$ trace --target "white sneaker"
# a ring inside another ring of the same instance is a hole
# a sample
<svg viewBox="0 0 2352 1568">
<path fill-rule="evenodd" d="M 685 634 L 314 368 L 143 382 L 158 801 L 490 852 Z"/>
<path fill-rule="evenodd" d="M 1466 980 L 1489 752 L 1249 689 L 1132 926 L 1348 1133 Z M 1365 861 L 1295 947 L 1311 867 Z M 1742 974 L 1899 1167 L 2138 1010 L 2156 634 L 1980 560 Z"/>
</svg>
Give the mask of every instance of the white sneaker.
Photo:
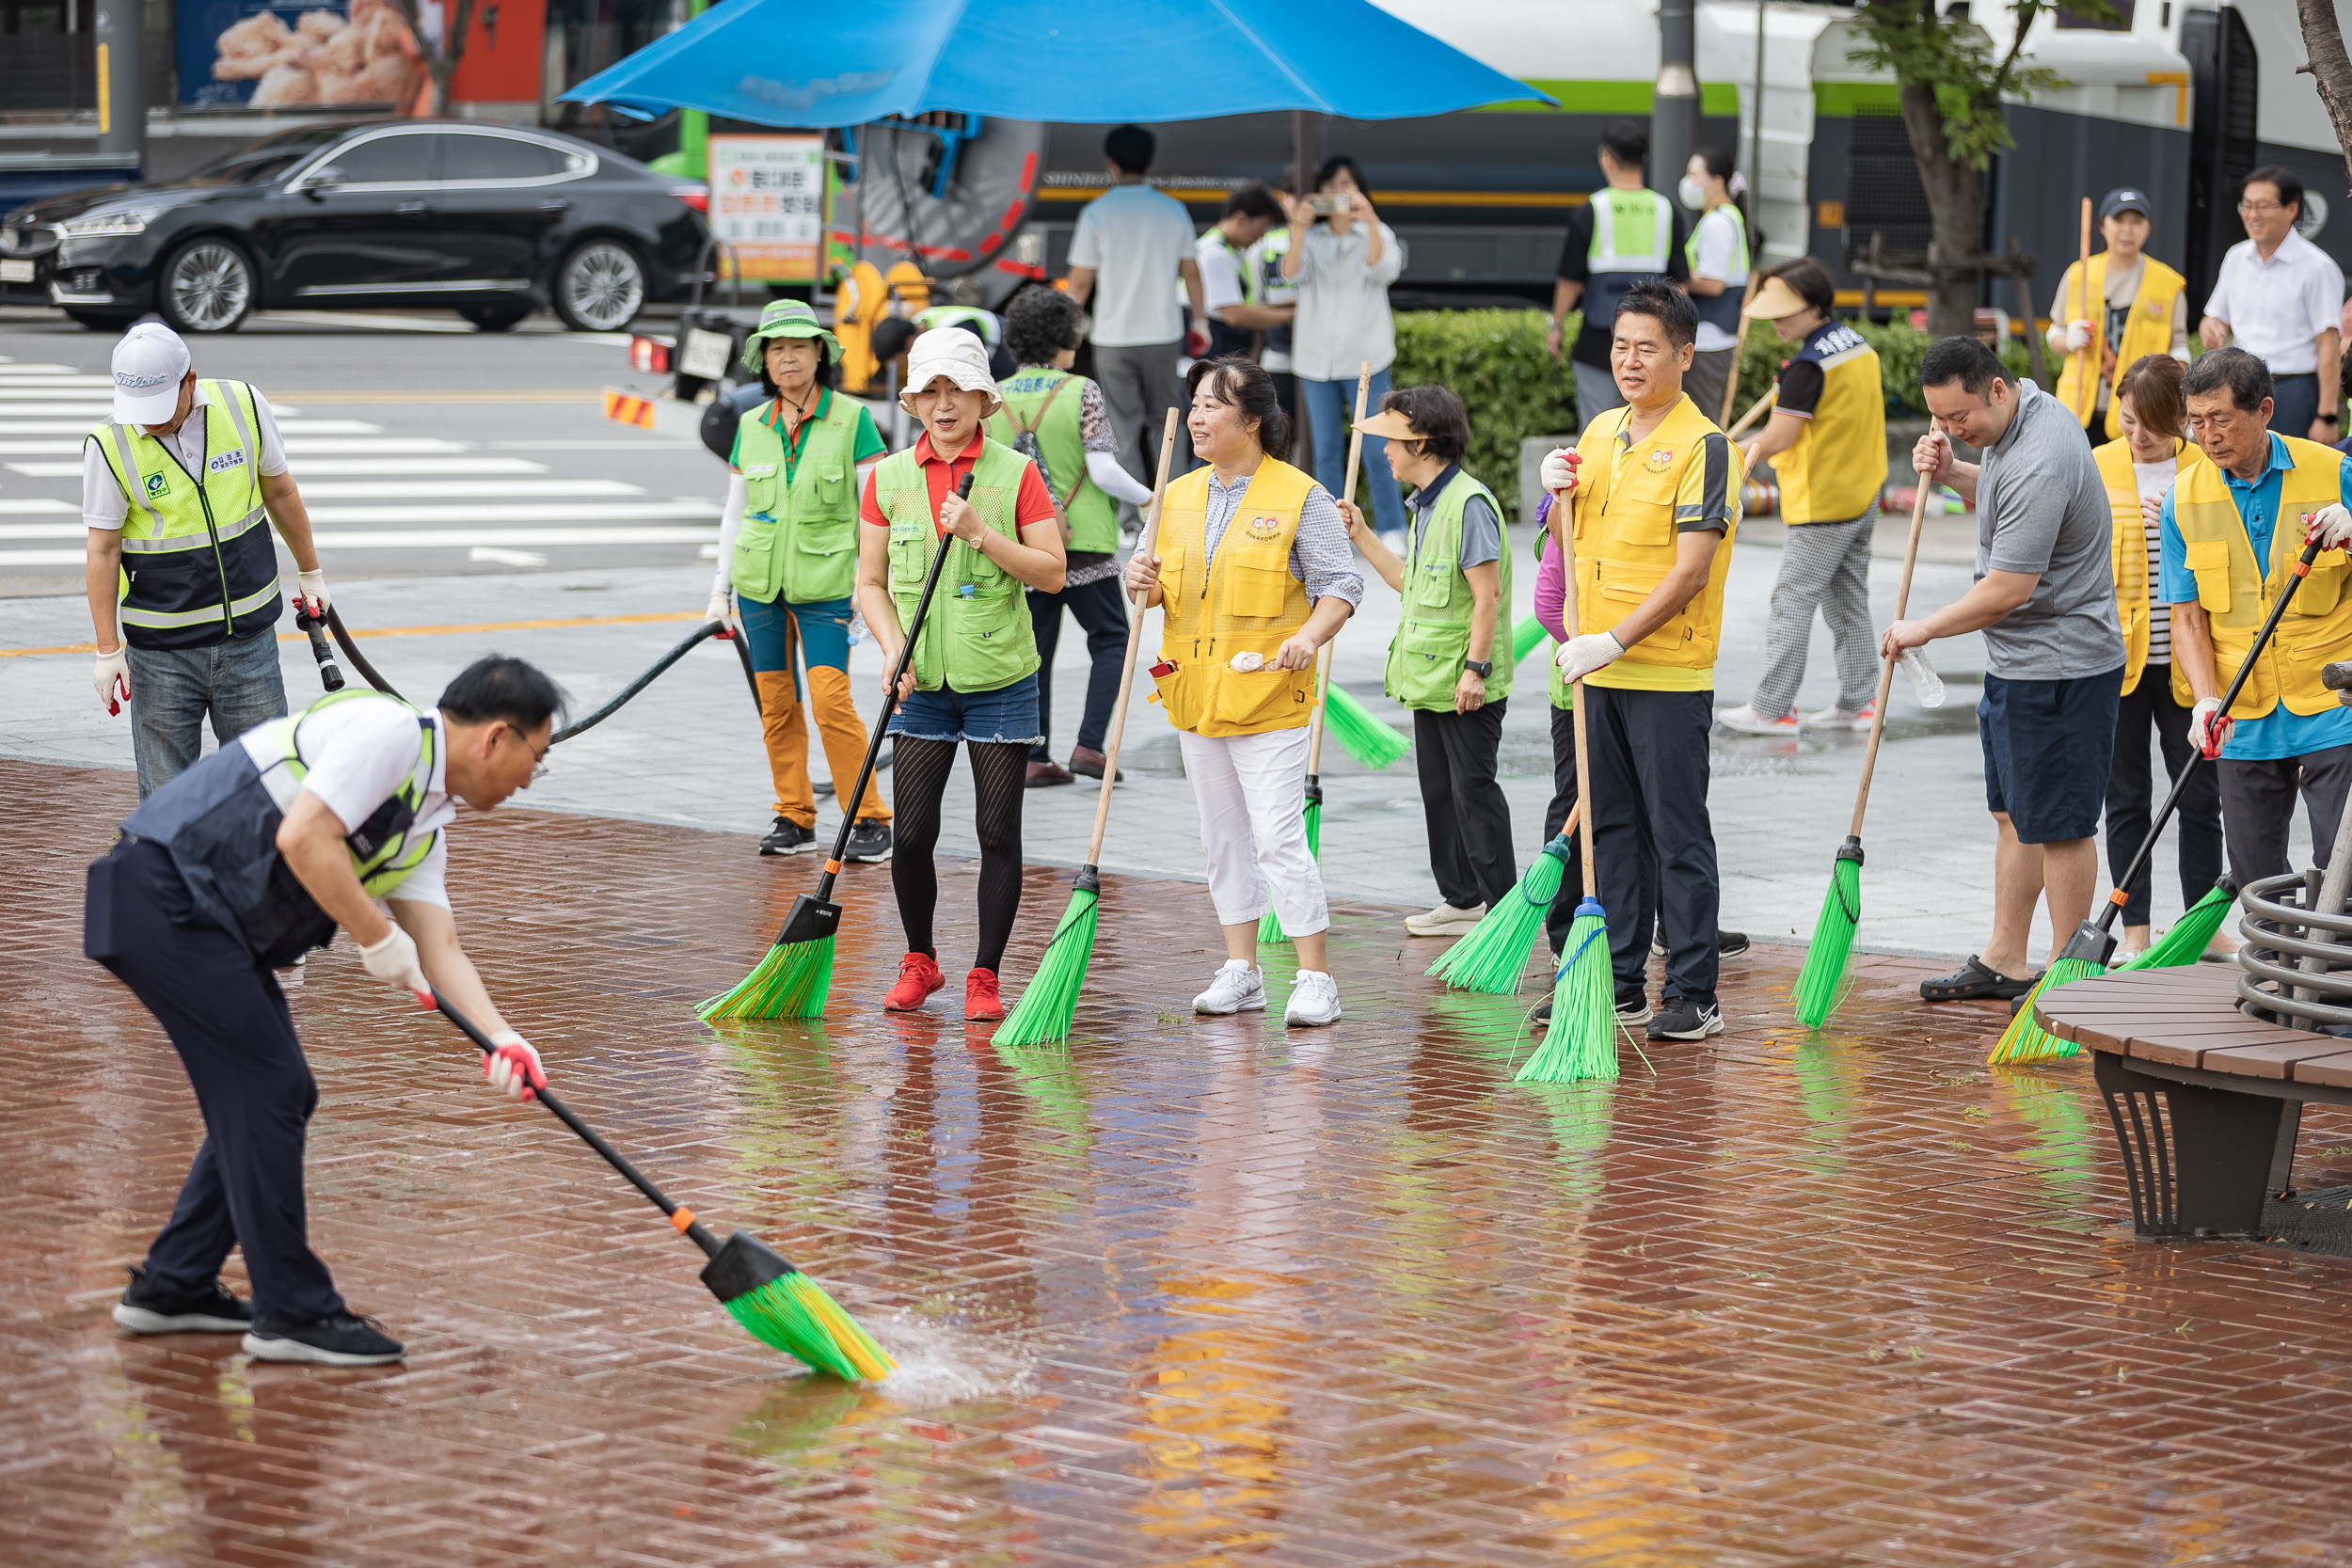
<svg viewBox="0 0 2352 1568">
<path fill-rule="evenodd" d="M 1793 712 L 1775 719 L 1766 719 L 1760 716 L 1748 704 L 1720 710 L 1715 714 L 1716 721 L 1726 728 L 1742 734 L 1793 737 L 1798 733 L 1799 723 Z"/>
<path fill-rule="evenodd" d="M 1209 988 L 1195 997 L 1193 1005 L 1196 1013 L 1207 1015 L 1229 1015 L 1247 1010 L 1266 1010 L 1268 1004 L 1262 972 L 1245 961 L 1229 959 L 1216 974 Z"/>
<path fill-rule="evenodd" d="M 1876 711 L 1874 700 L 1865 704 L 1860 710 L 1848 710 L 1835 705 L 1804 716 L 1804 726 L 1812 729 L 1866 732 L 1871 728 Z"/>
<path fill-rule="evenodd" d="M 1487 911 L 1484 903 L 1468 909 L 1459 908 L 1442 900 L 1429 911 L 1406 917 L 1404 925 L 1411 936 L 1436 938 L 1463 936 L 1473 930 Z"/>
<path fill-rule="evenodd" d="M 1285 1012 L 1285 1022 L 1287 1026 L 1327 1025 L 1343 1017 L 1336 983 L 1328 974 L 1300 970 L 1297 974 Z"/>
</svg>

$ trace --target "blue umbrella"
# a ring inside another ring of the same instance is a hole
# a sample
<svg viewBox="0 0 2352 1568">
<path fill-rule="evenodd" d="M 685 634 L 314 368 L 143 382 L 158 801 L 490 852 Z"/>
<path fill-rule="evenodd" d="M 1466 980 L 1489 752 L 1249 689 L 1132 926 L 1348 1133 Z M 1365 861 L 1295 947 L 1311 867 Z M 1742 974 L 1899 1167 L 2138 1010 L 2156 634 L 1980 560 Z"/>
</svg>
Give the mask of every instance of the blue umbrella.
<svg viewBox="0 0 2352 1568">
<path fill-rule="evenodd" d="M 728 0 L 562 95 L 565 100 L 696 109 L 730 119 L 806 128 L 847 126 L 940 110 L 1037 122 L 1164 121 L 1279 110 L 1311 110 L 1359 120 L 1429 116 L 1495 103 L 1551 100 L 1363 0 L 868 0 L 818 10 L 803 0 Z"/>
</svg>

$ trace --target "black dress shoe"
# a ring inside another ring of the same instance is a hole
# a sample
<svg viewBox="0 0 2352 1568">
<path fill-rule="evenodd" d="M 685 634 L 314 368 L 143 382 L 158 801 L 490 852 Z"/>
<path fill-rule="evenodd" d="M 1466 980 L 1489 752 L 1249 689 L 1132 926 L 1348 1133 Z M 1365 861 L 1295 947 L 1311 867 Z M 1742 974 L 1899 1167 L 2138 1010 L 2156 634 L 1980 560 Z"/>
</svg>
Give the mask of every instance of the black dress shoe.
<svg viewBox="0 0 2352 1568">
<path fill-rule="evenodd" d="M 763 856 L 786 856 L 808 851 L 815 846 L 815 834 L 813 828 L 803 827 L 786 816 L 775 816 L 771 830 L 759 841 L 758 853 Z"/>
</svg>

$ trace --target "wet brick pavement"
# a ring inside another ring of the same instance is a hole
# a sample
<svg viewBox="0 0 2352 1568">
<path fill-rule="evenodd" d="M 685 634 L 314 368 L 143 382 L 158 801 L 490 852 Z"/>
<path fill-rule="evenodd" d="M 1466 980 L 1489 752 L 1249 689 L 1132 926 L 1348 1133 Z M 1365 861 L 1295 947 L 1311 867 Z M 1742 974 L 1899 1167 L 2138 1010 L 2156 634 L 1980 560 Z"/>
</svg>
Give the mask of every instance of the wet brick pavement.
<svg viewBox="0 0 2352 1568">
<path fill-rule="evenodd" d="M 834 1013 L 822 1023 L 698 1027 L 689 1006 L 741 973 L 815 865 L 756 861 L 729 834 L 519 810 L 461 823 L 452 879 L 469 948 L 574 1104 L 712 1222 L 752 1228 L 810 1268 L 901 1357 L 904 1372 L 871 1389 L 804 1375 L 739 1333 L 695 1281 L 695 1254 L 544 1114 L 490 1096 L 461 1040 L 363 976 L 345 943 L 316 959 L 294 1004 L 324 1087 L 310 1164 L 314 1238 L 349 1296 L 411 1343 L 405 1369 L 340 1371 L 248 1364 L 230 1338 L 120 1338 L 105 1309 L 167 1205 L 199 1127 L 177 1062 L 137 1005 L 78 953 L 81 871 L 131 800 L 126 774 L 0 762 L 0 984 L 9 1088 L 0 1104 L 1 1246 L 15 1288 L 0 1333 L 0 1560 L 18 1568 L 98 1564 L 442 1564 L 1660 1565 L 2328 1563 L 2352 1558 L 2344 1261 L 2236 1245 L 2137 1246 L 2087 1069 L 1984 1069 L 1996 1008 L 1924 1009 L 1908 991 L 1925 964 L 1875 958 L 1833 1032 L 1810 1038 L 1783 1022 L 1793 970 L 1784 950 L 1728 967 L 1725 1037 L 1652 1052 L 1615 1086 L 1513 1086 L 1517 1000 L 1443 995 L 1385 907 L 1342 905 L 1333 958 L 1351 1014 L 1336 1030 L 1289 1035 L 1264 1019 L 1194 1021 L 1184 1006 L 1216 957 L 1201 887 L 1114 877 L 1074 1047 L 1009 1060 L 954 1018 L 882 1016 L 874 1004 L 898 952 L 884 871 L 852 869 Z M 2312 1107 L 2298 1183 L 2345 1180 L 2352 1117 Z M 1025 973 L 1066 894 L 1038 870 L 1011 966 Z M 946 964 L 968 962 L 970 867 L 946 872 Z"/>
</svg>

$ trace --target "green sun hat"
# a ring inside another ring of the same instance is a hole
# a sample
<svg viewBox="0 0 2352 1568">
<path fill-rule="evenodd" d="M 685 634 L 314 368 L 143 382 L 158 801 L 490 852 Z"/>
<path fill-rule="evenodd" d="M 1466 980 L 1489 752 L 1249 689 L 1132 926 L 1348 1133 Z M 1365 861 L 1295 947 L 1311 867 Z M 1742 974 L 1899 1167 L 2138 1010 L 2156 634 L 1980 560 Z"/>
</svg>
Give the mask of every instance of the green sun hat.
<svg viewBox="0 0 2352 1568">
<path fill-rule="evenodd" d="M 764 366 L 764 343 L 770 339 L 816 338 L 826 343 L 833 360 L 837 363 L 842 357 L 841 345 L 834 334 L 822 325 L 812 307 L 803 301 L 787 299 L 770 302 L 763 310 L 758 325 L 747 340 L 740 358 L 744 368 L 757 373 Z"/>
</svg>

